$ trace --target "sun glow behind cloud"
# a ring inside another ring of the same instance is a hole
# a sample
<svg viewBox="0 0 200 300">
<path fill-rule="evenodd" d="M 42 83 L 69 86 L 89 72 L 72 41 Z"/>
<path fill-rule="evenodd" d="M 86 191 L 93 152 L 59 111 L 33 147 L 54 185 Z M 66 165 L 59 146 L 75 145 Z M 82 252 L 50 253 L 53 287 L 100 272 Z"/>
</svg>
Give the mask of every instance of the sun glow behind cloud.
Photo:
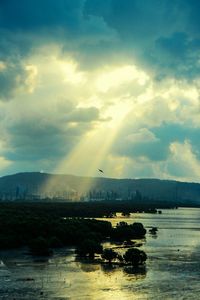
<svg viewBox="0 0 200 300">
<path fill-rule="evenodd" d="M 111 155 L 110 150 L 122 125 L 133 106 L 134 102 L 131 95 L 127 94 L 127 92 L 120 94 L 119 89 L 127 89 L 127 84 L 141 87 L 145 90 L 144 86 L 149 80 L 148 74 L 140 70 L 134 65 L 125 65 L 123 66 L 111 65 L 89 72 L 82 71 L 77 63 L 72 57 L 60 58 L 58 48 L 56 50 L 57 55 L 46 55 L 46 61 L 38 63 L 38 67 L 42 72 L 39 76 L 40 80 L 38 94 L 41 89 L 43 95 L 45 90 L 45 86 L 51 84 L 51 89 L 60 93 L 66 93 L 66 100 L 57 98 L 56 100 L 51 96 L 48 100 L 51 104 L 59 106 L 60 101 L 62 102 L 61 106 L 65 111 L 65 106 L 69 102 L 68 98 L 72 97 L 71 101 L 75 100 L 74 104 L 77 111 L 80 109 L 88 109 L 92 106 L 96 107 L 100 113 L 99 120 L 94 120 L 91 128 L 81 137 L 79 141 L 70 152 L 66 148 L 66 155 L 60 160 L 58 160 L 57 166 L 51 171 L 54 173 L 68 173 L 87 176 L 94 176 L 98 175 L 98 168 L 107 169 L 104 176 L 116 176 L 116 168 L 115 163 Z M 68 129 L 76 130 L 85 123 L 80 124 L 81 114 L 79 119 L 68 122 Z M 44 189 L 48 186 L 56 185 L 52 182 L 48 182 Z M 108 160 L 111 164 L 111 169 L 109 170 Z M 118 170 L 123 170 L 123 166 L 119 166 Z M 87 182 L 87 187 L 83 187 L 84 190 L 89 187 Z M 46 76 L 48 83 L 44 80 Z M 37 62 L 37 56 L 34 61 Z"/>
<path fill-rule="evenodd" d="M 132 176 L 137 177 L 138 169 L 149 167 L 151 174 L 167 177 L 167 169 L 162 163 L 156 164 L 150 161 L 141 152 L 141 157 L 135 157 L 125 153 L 114 152 L 120 143 L 127 147 L 130 142 L 133 150 L 146 139 L 143 135 L 140 140 L 129 141 L 125 138 L 129 136 L 137 137 L 134 132 L 145 132 L 145 127 L 159 126 L 163 119 L 170 122 L 187 118 L 184 111 L 198 106 L 198 94 L 196 86 L 177 84 L 173 81 L 169 80 L 161 84 L 154 82 L 149 74 L 134 64 L 126 65 L 108 64 L 100 68 L 85 71 L 73 57 L 68 56 L 64 57 L 60 55 L 59 49 L 54 47 L 49 49 L 43 49 L 26 61 L 26 70 L 29 75 L 26 81 L 26 88 L 29 101 L 28 103 L 26 94 L 19 104 L 17 100 L 9 105 L 16 108 L 23 107 L 21 110 L 22 116 L 29 124 L 32 119 L 38 120 L 33 127 L 37 126 L 38 134 L 45 133 L 49 125 L 55 131 L 55 135 L 58 129 L 62 131 L 62 137 L 67 150 L 62 146 L 62 156 L 55 158 L 54 168 L 49 171 L 53 173 L 68 173 L 87 176 L 99 176 L 98 168 L 105 169 L 105 176 L 114 177 L 130 176 L 128 170 L 135 171 Z M 71 137 L 76 137 L 72 150 L 68 147 Z M 47 161 L 38 169 L 46 169 Z M 89 181 L 82 189 L 86 190 L 90 185 Z M 184 146 L 187 156 L 191 149 L 187 150 Z M 192 122 L 197 122 L 197 118 L 193 118 Z M 129 129 L 123 133 L 127 125 Z M 56 185 L 49 181 L 48 185 Z M 61 147 L 55 144 L 51 147 Z M 5 162 L 13 163 L 6 159 Z M 12 118 L 18 118 L 13 114 Z M 130 135 L 129 130 L 133 131 Z M 44 51 L 46 54 L 44 60 Z"/>
<path fill-rule="evenodd" d="M 103 176 L 110 177 L 117 175 L 116 170 L 116 166 L 114 169 L 113 167 L 116 162 L 112 165 L 108 165 L 109 158 L 110 154 L 110 149 L 112 146 L 123 121 L 125 118 L 129 110 L 129 104 L 124 103 L 119 101 L 117 104 L 108 111 L 108 114 L 112 114 L 112 118 L 108 122 L 102 123 L 97 126 L 91 131 L 86 134 L 76 146 L 58 165 L 54 171 L 54 173 L 59 174 L 61 173 L 66 174 L 77 174 L 88 177 L 88 178 L 79 189 L 83 194 L 87 192 L 90 188 L 91 182 L 91 177 L 99 176 L 98 168 L 103 168 L 104 172 L 105 172 Z M 43 188 L 44 191 L 56 186 L 54 179 L 50 179 Z"/>
<path fill-rule="evenodd" d="M 130 1 L 126 0 L 104 1 L 49 1 L 14 1 L 1 1 L 2 19 L 0 16 L 0 129 L 1 133 L 0 142 L 3 146 L 0 150 L 1 163 L 0 165 L 1 175 L 28 170 L 32 171 L 59 172 L 61 165 L 65 166 L 61 172 L 79 175 L 92 174 L 91 157 L 97 167 L 110 169 L 108 176 L 133 177 L 154 177 L 200 181 L 195 165 L 199 166 L 200 156 L 200 109 L 199 100 L 200 96 L 199 31 L 199 2 L 186 0 L 162 1 Z M 181 162 L 188 159 L 189 168 Z M 176 154 L 175 148 L 181 151 L 181 155 Z"/>
<path fill-rule="evenodd" d="M 61 67 L 62 72 L 63 70 L 64 78 L 65 76 L 64 82 L 70 83 L 75 85 L 79 85 L 85 83 L 87 79 L 85 74 L 84 73 L 77 70 L 77 63 L 74 63 L 76 62 L 72 60 L 67 62 L 60 61 Z"/>
<path fill-rule="evenodd" d="M 6 63 L 2 61 L 0 61 L 0 72 L 4 71 L 6 68 Z"/>
<path fill-rule="evenodd" d="M 102 72 L 101 72 L 96 81 L 96 86 L 97 90 L 104 93 L 108 92 L 108 90 L 119 86 L 132 81 L 136 81 L 139 85 L 143 86 L 147 82 L 149 78 L 146 73 L 138 69 L 136 66 L 132 65 L 125 65 L 127 66 L 115 67 L 115 66 L 111 68 L 112 69 L 107 68 Z"/>
</svg>

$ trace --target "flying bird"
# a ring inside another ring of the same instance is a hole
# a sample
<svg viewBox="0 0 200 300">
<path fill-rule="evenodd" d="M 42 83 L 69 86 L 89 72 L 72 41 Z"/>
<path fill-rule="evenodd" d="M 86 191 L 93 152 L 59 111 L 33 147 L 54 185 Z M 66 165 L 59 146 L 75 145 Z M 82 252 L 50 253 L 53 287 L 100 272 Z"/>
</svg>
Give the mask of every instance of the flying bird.
<svg viewBox="0 0 200 300">
<path fill-rule="evenodd" d="M 103 170 L 99 169 L 98 170 L 99 172 L 104 173 Z"/>
</svg>

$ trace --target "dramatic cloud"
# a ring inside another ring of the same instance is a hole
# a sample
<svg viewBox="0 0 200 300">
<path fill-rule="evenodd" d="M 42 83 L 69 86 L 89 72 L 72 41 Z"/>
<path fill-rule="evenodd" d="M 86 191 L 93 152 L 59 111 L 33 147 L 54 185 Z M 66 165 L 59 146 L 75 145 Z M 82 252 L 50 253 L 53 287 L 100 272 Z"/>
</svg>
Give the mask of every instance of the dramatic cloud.
<svg viewBox="0 0 200 300">
<path fill-rule="evenodd" d="M 30 166 L 32 161 L 32 168 L 38 170 L 44 168 L 49 171 L 56 167 L 58 163 L 66 154 L 70 152 L 73 148 L 86 133 L 93 128 L 95 122 L 98 122 L 98 110 L 94 108 L 77 108 L 73 105 L 66 105 L 65 107 L 54 109 L 49 109 L 48 113 L 44 110 L 40 111 L 41 107 L 37 110 L 33 111 L 29 111 L 30 107 L 25 107 L 22 114 L 18 109 L 18 115 L 15 116 L 14 111 L 11 113 L 7 112 L 7 117 L 1 121 L 2 143 L 1 153 L 5 160 L 13 164 L 21 162 L 23 166 L 27 164 Z"/>
<path fill-rule="evenodd" d="M 108 176 L 175 178 L 185 180 L 199 180 L 200 149 L 200 110 L 199 99 L 200 83 L 199 79 L 200 63 L 200 21 L 198 13 L 200 8 L 199 0 L 177 0 L 173 1 L 161 0 L 146 1 L 134 0 L 73 0 L 32 0 L 28 1 L 2 0 L 0 4 L 0 169 L 1 173 L 43 169 L 50 172 L 58 172 L 94 175 L 98 167 L 106 168 Z"/>
</svg>

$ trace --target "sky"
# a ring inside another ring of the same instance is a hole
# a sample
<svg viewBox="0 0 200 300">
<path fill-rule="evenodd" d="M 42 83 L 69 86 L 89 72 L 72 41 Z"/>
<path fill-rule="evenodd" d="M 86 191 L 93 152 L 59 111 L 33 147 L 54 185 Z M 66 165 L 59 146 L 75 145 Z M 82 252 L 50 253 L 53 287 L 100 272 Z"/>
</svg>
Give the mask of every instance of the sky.
<svg viewBox="0 0 200 300">
<path fill-rule="evenodd" d="M 90 176 L 102 176 L 118 178 L 158 178 L 200 182 L 200 176 L 200 20 L 199 16 L 200 4 L 198 0 L 57 0 L 0 0 L 0 7 L 0 176 L 20 172 L 33 171 Z M 104 174 L 99 174 L 99 168 L 104 170 Z"/>
</svg>

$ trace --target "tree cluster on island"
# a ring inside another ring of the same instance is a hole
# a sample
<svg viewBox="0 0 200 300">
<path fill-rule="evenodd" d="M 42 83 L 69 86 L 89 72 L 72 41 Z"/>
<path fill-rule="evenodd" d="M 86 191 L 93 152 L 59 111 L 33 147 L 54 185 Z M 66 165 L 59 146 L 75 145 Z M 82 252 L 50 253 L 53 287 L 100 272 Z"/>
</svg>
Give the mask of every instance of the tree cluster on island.
<svg viewBox="0 0 200 300">
<path fill-rule="evenodd" d="M 107 241 L 131 244 L 131 240 L 136 239 L 142 239 L 145 237 L 146 231 L 141 223 L 134 223 L 129 225 L 125 222 L 118 223 L 116 227 L 112 227 L 111 223 L 107 221 L 102 221 L 94 219 L 82 218 L 64 218 L 60 216 L 59 209 L 52 212 L 42 210 L 43 205 L 40 209 L 33 210 L 29 209 L 28 210 L 22 206 L 21 209 L 13 210 L 13 207 L 5 206 L 0 211 L 0 249 L 7 249 L 21 247 L 27 247 L 32 255 L 48 255 L 52 254 L 53 249 L 61 247 L 72 246 L 76 248 L 76 252 L 79 256 L 84 257 L 94 258 L 95 254 L 102 254 L 102 259 L 107 260 L 109 252 L 111 256 L 108 261 L 115 258 L 124 262 L 128 262 L 130 253 L 127 251 L 121 259 L 119 255 L 105 249 L 103 251 L 102 242 Z M 140 249 L 133 248 L 134 253 L 143 255 Z M 112 255 L 117 255 L 116 257 L 112 257 Z M 143 262 L 139 260 L 138 263 Z"/>
<path fill-rule="evenodd" d="M 145 237 L 146 231 L 141 223 L 134 223 L 129 225 L 125 222 L 119 222 L 115 228 L 112 227 L 110 234 L 110 240 L 114 242 L 126 243 L 131 245 L 132 247 L 127 250 L 124 255 L 119 254 L 111 248 L 107 248 L 103 249 L 102 245 L 94 236 L 92 240 L 84 240 L 77 246 L 76 251 L 77 256 L 81 258 L 85 258 L 94 259 L 95 254 L 101 254 L 102 261 L 107 261 L 110 265 L 113 260 L 117 263 L 122 265 L 126 264 L 130 264 L 136 266 L 143 264 L 147 260 L 147 256 L 145 252 L 137 248 L 133 247 L 134 243 L 130 239 L 141 239 Z"/>
<path fill-rule="evenodd" d="M 80 247 L 84 247 L 80 250 L 82 251 L 78 250 L 76 253 L 80 256 L 78 257 L 84 257 L 84 258 L 88 256 L 90 259 L 94 259 L 95 253 L 97 254 L 101 254 L 102 261 L 100 262 L 107 262 L 110 266 L 114 260 L 115 264 L 116 264 L 124 266 L 125 265 L 131 265 L 135 267 L 139 266 L 144 264 L 147 258 L 147 256 L 145 252 L 139 249 L 134 247 L 127 249 L 123 256 L 111 248 L 109 248 L 103 249 L 103 247 L 93 242 L 89 241 L 85 241 L 83 246 Z M 83 253 L 82 250 L 83 249 L 84 249 Z"/>
</svg>

